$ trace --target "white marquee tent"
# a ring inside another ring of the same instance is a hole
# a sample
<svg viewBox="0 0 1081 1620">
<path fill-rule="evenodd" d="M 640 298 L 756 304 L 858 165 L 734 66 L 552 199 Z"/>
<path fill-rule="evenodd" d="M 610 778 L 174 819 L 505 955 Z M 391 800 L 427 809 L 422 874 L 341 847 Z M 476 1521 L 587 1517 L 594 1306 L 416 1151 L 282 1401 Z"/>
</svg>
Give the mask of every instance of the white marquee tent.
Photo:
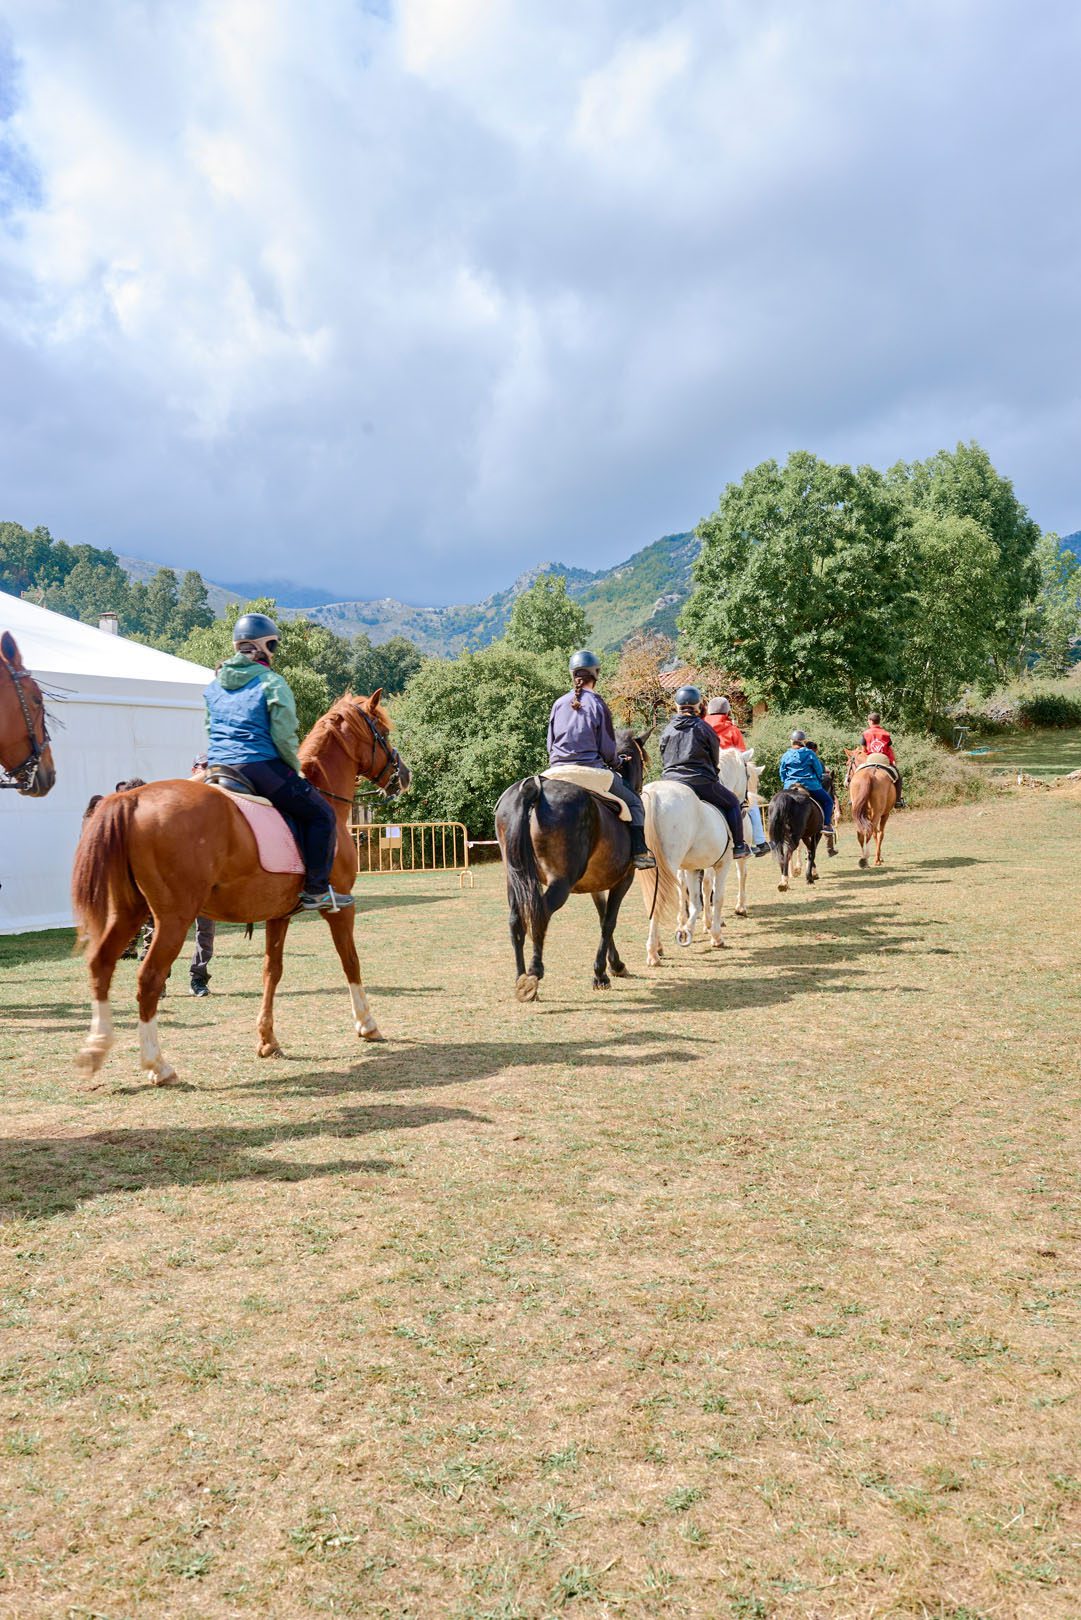
<svg viewBox="0 0 1081 1620">
<path fill-rule="evenodd" d="M 112 791 L 117 781 L 137 776 L 148 780 L 188 776 L 193 758 L 206 747 L 202 692 L 213 672 L 201 666 L 75 621 L 0 591 L 0 630 L 12 631 L 26 666 L 46 690 L 57 782 L 48 796 L 38 801 L 10 791 L 0 793 L 0 935 L 72 925 L 69 893 L 72 859 L 87 802 L 94 794 Z"/>
</svg>

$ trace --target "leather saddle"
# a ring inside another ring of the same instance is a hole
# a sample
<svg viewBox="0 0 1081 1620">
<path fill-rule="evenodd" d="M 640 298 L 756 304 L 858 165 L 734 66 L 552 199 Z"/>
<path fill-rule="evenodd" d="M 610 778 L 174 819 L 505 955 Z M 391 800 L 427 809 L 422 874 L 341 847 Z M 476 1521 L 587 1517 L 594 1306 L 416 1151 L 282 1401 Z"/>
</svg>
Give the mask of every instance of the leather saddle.
<svg viewBox="0 0 1081 1620">
<path fill-rule="evenodd" d="M 256 799 L 262 798 L 255 791 L 251 783 L 241 769 L 227 764 L 212 764 L 207 767 L 203 775 L 204 782 L 234 793 L 246 795 Z"/>
</svg>

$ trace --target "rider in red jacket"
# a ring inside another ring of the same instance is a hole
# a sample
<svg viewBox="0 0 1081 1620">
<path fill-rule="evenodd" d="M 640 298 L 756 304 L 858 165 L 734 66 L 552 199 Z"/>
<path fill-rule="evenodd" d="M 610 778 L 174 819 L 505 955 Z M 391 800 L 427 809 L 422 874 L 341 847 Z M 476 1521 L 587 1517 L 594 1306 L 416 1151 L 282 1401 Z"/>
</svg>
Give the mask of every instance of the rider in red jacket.
<svg viewBox="0 0 1081 1620">
<path fill-rule="evenodd" d="M 862 744 L 869 754 L 876 753 L 884 755 L 894 767 L 897 793 L 896 807 L 904 807 L 902 792 L 902 778 L 897 764 L 890 734 L 882 726 L 880 713 L 873 711 L 868 716 L 867 728 L 862 735 Z"/>
</svg>

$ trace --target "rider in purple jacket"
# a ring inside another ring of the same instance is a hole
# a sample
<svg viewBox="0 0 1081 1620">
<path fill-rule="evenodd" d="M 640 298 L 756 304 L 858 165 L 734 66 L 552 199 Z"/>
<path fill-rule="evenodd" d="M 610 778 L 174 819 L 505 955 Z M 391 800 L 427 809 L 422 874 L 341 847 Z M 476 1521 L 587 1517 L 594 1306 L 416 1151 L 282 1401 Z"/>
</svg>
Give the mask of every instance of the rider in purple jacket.
<svg viewBox="0 0 1081 1620">
<path fill-rule="evenodd" d="M 645 811 L 642 800 L 619 773 L 616 741 L 612 716 L 605 701 L 594 690 L 600 665 L 596 655 L 585 649 L 572 654 L 570 662 L 574 690 L 558 699 L 551 710 L 547 738 L 550 765 L 575 764 L 611 772 L 609 791 L 623 801 L 630 811 L 631 852 L 634 866 L 640 869 L 651 869 L 657 864 L 646 846 L 644 833 Z"/>
</svg>

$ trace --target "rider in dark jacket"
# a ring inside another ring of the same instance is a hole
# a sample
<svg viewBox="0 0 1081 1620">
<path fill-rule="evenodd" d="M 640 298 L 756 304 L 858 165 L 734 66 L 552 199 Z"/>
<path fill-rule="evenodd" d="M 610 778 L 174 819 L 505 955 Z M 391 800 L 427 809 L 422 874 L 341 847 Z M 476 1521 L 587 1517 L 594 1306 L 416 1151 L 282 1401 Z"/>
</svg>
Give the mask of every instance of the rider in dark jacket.
<svg viewBox="0 0 1081 1620">
<path fill-rule="evenodd" d="M 695 686 L 683 686 L 676 694 L 677 714 L 660 738 L 660 751 L 663 764 L 662 779 L 680 782 L 692 789 L 700 799 L 718 809 L 728 825 L 736 858 L 748 857 L 752 852 L 744 839 L 741 808 L 738 797 L 718 779 L 719 743 L 716 734 L 700 715 L 701 694 Z"/>
</svg>

